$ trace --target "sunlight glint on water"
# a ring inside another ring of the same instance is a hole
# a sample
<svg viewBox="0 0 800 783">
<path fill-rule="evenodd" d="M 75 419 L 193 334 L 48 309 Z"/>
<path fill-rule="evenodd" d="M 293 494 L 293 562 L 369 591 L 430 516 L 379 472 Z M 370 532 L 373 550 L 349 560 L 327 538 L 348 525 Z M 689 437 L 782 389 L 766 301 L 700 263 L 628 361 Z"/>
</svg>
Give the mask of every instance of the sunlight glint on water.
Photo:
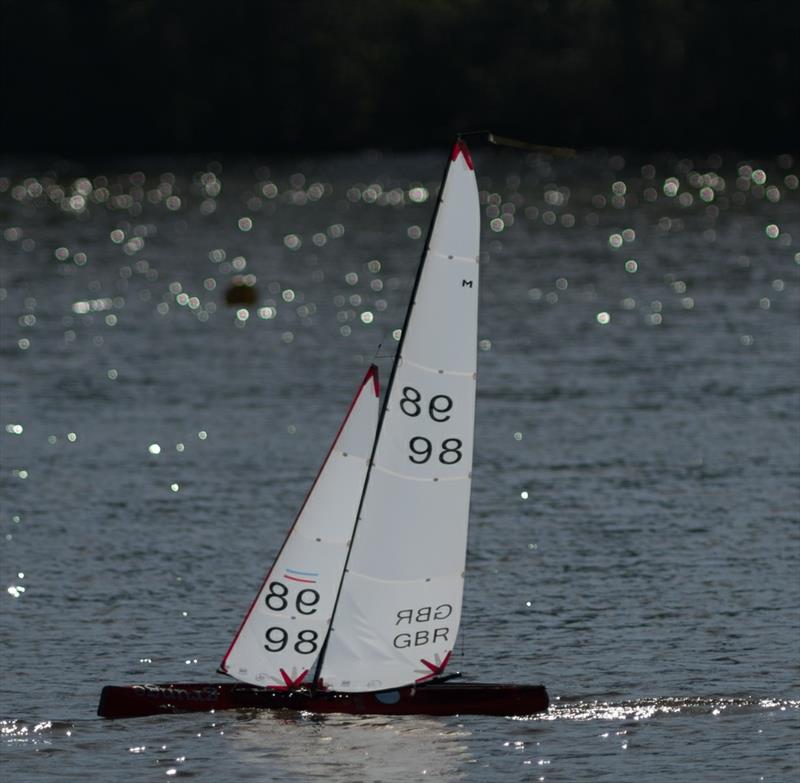
<svg viewBox="0 0 800 783">
<path fill-rule="evenodd" d="M 0 614 L 6 646 L 1 722 L 8 780 L 92 779 L 112 768 L 130 781 L 190 775 L 199 780 L 407 780 L 429 774 L 456 780 L 562 780 L 791 779 L 797 774 L 798 493 L 798 277 L 800 270 L 797 163 L 791 155 L 755 161 L 731 157 L 627 159 L 618 153 L 559 162 L 476 149 L 483 224 L 476 448 L 464 623 L 453 661 L 472 680 L 546 683 L 555 702 L 549 714 L 528 719 L 389 718 L 225 713 L 107 722 L 93 716 L 102 684 L 209 680 L 303 498 L 366 364 L 376 356 L 383 373 L 389 369 L 443 162 L 438 155 L 237 162 L 162 160 L 86 169 L 63 163 L 18 164 L 0 171 L 0 353 L 2 357 Z"/>
</svg>

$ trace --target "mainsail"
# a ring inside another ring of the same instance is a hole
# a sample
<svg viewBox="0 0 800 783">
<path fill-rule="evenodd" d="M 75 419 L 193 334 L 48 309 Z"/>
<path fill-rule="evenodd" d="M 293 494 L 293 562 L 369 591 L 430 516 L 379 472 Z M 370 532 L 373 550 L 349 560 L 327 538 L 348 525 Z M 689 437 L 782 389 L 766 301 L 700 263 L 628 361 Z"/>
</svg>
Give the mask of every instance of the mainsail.
<svg viewBox="0 0 800 783">
<path fill-rule="evenodd" d="M 443 672 L 455 643 L 461 613 L 471 479 L 475 403 L 479 249 L 479 200 L 475 174 L 467 145 L 460 139 L 454 146 L 440 194 L 440 199 L 415 285 L 381 419 L 353 540 L 319 671 L 319 683 L 333 691 L 373 691 L 426 681 Z"/>
<path fill-rule="evenodd" d="M 301 684 L 314 669 L 330 623 L 357 514 L 377 427 L 379 388 L 377 368 L 373 365 L 366 374 L 301 510 L 259 592 L 221 663 L 220 669 L 242 681 L 267 687 L 290 688 Z"/>
</svg>

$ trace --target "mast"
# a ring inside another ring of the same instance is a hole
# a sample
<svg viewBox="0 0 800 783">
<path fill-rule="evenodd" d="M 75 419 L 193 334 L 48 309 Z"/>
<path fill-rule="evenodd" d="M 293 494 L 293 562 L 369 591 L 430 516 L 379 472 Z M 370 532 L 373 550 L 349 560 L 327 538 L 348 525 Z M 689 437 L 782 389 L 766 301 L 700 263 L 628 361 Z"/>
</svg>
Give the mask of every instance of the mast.
<svg viewBox="0 0 800 783">
<path fill-rule="evenodd" d="M 367 470 L 355 522 L 331 615 L 331 620 L 316 665 L 312 681 L 312 689 L 316 690 L 319 684 L 319 677 L 327 650 L 345 578 L 347 573 L 354 540 L 357 533 L 362 511 L 387 410 L 392 391 L 417 293 L 428 253 L 433 232 L 444 192 L 451 163 L 459 154 L 463 154 L 472 169 L 472 163 L 470 153 L 460 134 L 458 134 L 444 168 L 434 210 L 431 218 L 412 287 L 411 293 L 388 382 L 385 388 L 384 398 L 380 410 L 376 434 L 367 466 Z"/>
</svg>

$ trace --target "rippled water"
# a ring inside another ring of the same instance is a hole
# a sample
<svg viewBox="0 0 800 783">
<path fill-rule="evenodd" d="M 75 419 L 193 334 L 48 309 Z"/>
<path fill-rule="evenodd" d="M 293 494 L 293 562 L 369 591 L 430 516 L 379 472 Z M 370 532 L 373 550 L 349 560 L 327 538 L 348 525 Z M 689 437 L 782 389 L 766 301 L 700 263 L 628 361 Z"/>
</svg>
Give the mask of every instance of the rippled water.
<svg viewBox="0 0 800 783">
<path fill-rule="evenodd" d="M 452 780 L 790 780 L 798 771 L 800 616 L 798 323 L 800 219 L 797 166 L 790 156 L 746 162 L 733 157 L 628 159 L 599 153 L 557 162 L 475 150 L 485 212 L 476 451 L 465 617 L 454 664 L 472 680 L 545 682 L 555 702 L 548 715 L 531 718 L 324 717 L 250 712 L 184 715 L 111 722 L 93 716 L 102 684 L 179 679 L 208 682 L 307 488 L 368 361 L 392 354 L 442 163 L 439 156 L 365 156 L 273 162 L 143 161 L 113 166 L 7 162 L 0 168 L 2 417 L 2 714 L 4 781 L 65 780 L 114 774 L 133 781 L 188 776 L 201 780 L 410 780 L 432 775 Z M 228 307 L 224 295 L 236 274 L 256 286 L 256 304 Z"/>
</svg>

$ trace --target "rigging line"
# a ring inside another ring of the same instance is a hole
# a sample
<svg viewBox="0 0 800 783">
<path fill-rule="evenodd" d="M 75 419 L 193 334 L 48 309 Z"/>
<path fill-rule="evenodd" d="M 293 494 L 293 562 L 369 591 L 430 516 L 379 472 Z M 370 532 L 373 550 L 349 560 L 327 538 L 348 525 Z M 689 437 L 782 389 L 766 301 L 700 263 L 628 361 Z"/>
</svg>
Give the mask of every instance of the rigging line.
<svg viewBox="0 0 800 783">
<path fill-rule="evenodd" d="M 488 130 L 479 130 L 460 133 L 458 137 L 465 136 L 474 136 L 483 137 L 485 141 L 493 145 L 521 149 L 548 155 L 559 158 L 572 158 L 576 156 L 576 150 L 572 148 L 537 144 L 526 141 L 498 135 Z"/>
<path fill-rule="evenodd" d="M 312 690 L 316 690 L 334 623 L 344 581 L 346 575 L 353 544 L 355 539 L 378 445 L 399 362 L 404 344 L 410 319 L 428 251 L 451 164 L 452 151 L 448 156 L 444 169 L 437 199 L 421 254 L 393 363 L 389 379 L 385 391 L 375 436 L 359 503 L 355 522 L 331 615 L 331 620 L 317 660 L 312 680 Z M 462 136 L 457 135 L 456 144 Z"/>
<path fill-rule="evenodd" d="M 373 360 L 378 359 L 385 359 L 387 358 L 394 359 L 397 353 L 389 353 L 381 354 L 380 351 L 382 347 L 382 342 L 378 344 L 373 357 Z"/>
</svg>

